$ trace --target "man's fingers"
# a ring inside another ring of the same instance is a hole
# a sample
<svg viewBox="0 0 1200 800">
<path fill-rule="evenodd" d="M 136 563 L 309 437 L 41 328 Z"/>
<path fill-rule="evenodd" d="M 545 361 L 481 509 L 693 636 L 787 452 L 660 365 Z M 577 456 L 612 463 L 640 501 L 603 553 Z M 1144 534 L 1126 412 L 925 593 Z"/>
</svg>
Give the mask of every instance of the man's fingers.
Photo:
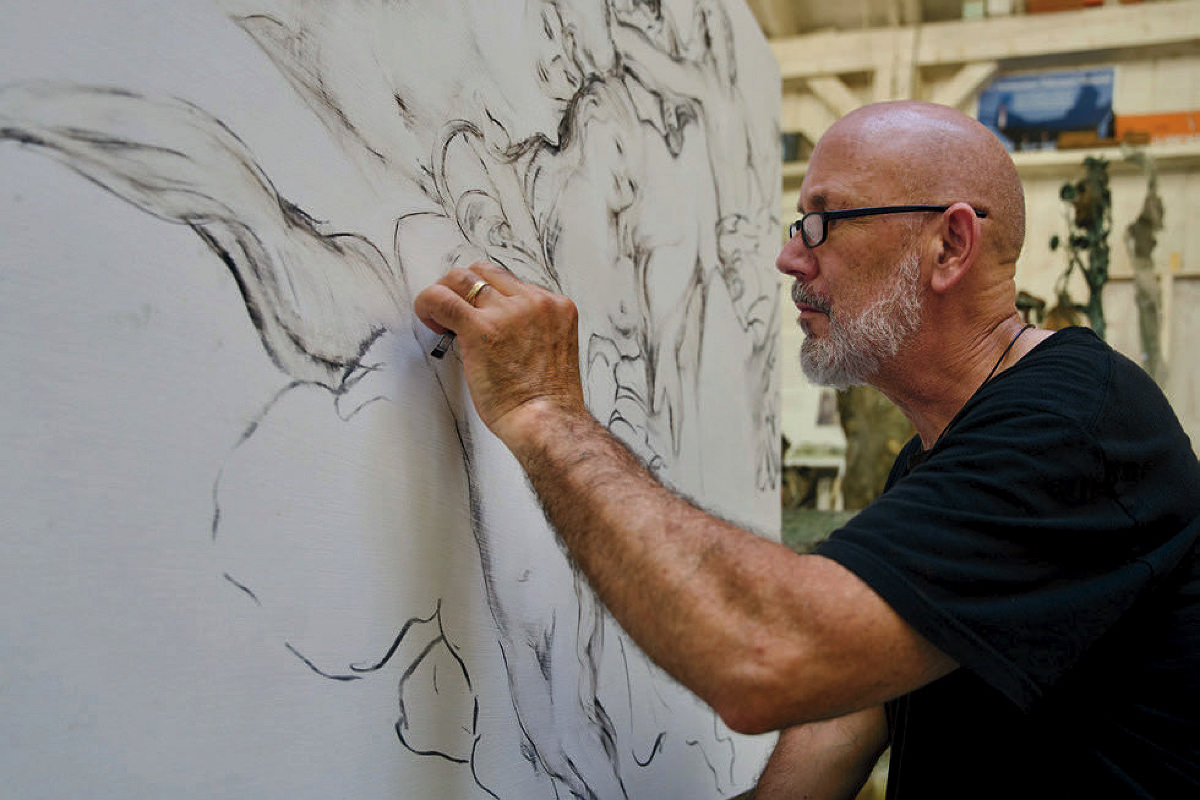
<svg viewBox="0 0 1200 800">
<path fill-rule="evenodd" d="M 414 301 L 414 311 L 423 324 L 438 334 L 459 330 L 462 323 L 471 310 L 471 306 L 462 298 L 466 290 L 461 294 L 444 282 L 433 285 L 420 292 Z"/>
<path fill-rule="evenodd" d="M 439 334 L 449 331 L 462 332 L 461 328 L 469 319 L 473 309 L 487 303 L 490 295 L 507 296 L 527 291 L 528 287 L 506 270 L 489 262 L 477 262 L 467 269 L 457 268 L 450 269 L 437 283 L 422 291 L 414 301 L 414 311 L 423 324 Z M 487 286 L 476 291 L 469 302 L 467 299 L 480 281 L 486 282 Z"/>
<path fill-rule="evenodd" d="M 439 284 L 446 286 L 463 298 L 467 296 L 476 283 L 480 281 L 481 277 L 471 270 L 463 268 L 452 268 L 439 280 Z"/>
<path fill-rule="evenodd" d="M 468 270 L 479 277 L 475 280 L 482 279 L 486 281 L 501 294 L 507 296 L 521 292 L 525 286 L 522 282 L 505 269 L 489 262 L 475 262 Z M 479 296 L 481 300 L 488 290 L 486 289 Z"/>
</svg>

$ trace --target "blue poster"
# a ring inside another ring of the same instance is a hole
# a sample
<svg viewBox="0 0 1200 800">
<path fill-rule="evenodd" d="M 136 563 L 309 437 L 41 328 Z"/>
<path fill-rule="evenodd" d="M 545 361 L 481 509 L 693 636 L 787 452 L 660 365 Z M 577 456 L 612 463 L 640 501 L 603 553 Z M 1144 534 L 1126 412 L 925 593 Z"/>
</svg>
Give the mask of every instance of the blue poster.
<svg viewBox="0 0 1200 800">
<path fill-rule="evenodd" d="M 992 130 L 1010 150 L 1055 149 L 1058 132 L 1065 131 L 1094 131 L 1099 138 L 1111 138 L 1113 123 L 1112 102 L 1114 73 L 1111 68 L 1003 77 L 997 80 L 980 95 L 978 120 Z"/>
</svg>

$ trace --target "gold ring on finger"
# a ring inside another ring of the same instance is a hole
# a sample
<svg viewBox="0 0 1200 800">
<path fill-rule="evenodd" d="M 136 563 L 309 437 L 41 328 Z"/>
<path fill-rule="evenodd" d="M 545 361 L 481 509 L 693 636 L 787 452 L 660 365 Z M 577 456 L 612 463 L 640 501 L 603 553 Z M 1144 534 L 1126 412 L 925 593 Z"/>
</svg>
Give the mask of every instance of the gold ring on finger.
<svg viewBox="0 0 1200 800">
<path fill-rule="evenodd" d="M 475 301 L 480 292 L 486 287 L 491 286 L 486 280 L 478 280 L 471 288 L 465 296 L 465 301 L 475 307 Z"/>
</svg>

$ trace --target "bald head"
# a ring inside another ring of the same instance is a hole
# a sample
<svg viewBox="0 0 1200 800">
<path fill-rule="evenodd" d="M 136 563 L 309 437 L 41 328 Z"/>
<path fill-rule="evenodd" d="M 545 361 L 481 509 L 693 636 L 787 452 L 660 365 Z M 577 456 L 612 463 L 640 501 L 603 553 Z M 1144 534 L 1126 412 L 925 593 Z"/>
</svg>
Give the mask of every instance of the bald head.
<svg viewBox="0 0 1200 800">
<path fill-rule="evenodd" d="M 900 101 L 868 105 L 852 112 L 833 125 L 822 138 L 813 154 L 814 163 L 836 144 L 839 163 L 831 166 L 871 176 L 882 187 L 889 187 L 895 196 L 886 199 L 890 203 L 922 203 L 943 205 L 963 201 L 988 212 L 988 223 L 984 227 L 984 248 L 998 263 L 1015 263 L 1024 240 L 1025 214 L 1023 190 L 1012 159 L 1000 141 L 986 127 L 951 107 L 913 101 Z"/>
</svg>

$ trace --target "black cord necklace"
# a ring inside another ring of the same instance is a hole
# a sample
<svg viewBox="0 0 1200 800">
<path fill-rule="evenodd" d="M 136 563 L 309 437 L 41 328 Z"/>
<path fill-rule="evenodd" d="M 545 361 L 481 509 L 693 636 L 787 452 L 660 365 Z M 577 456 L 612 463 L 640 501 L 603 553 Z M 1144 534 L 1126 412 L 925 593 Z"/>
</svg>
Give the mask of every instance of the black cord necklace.
<svg viewBox="0 0 1200 800">
<path fill-rule="evenodd" d="M 980 389 L 990 381 L 995 374 L 1001 364 L 1021 336 L 1028 330 L 1035 326 L 1030 323 L 1021 328 L 1006 347 L 979 388 Z"/>
<path fill-rule="evenodd" d="M 1025 325 L 1012 339 L 977 390 L 976 394 L 992 379 L 1001 364 L 1021 336 L 1028 330 L 1036 326 L 1030 323 Z M 909 469 L 911 470 L 927 459 L 934 445 L 931 445 L 909 457 Z M 942 430 L 933 444 L 938 442 L 955 423 L 961 413 L 961 409 Z"/>
</svg>

